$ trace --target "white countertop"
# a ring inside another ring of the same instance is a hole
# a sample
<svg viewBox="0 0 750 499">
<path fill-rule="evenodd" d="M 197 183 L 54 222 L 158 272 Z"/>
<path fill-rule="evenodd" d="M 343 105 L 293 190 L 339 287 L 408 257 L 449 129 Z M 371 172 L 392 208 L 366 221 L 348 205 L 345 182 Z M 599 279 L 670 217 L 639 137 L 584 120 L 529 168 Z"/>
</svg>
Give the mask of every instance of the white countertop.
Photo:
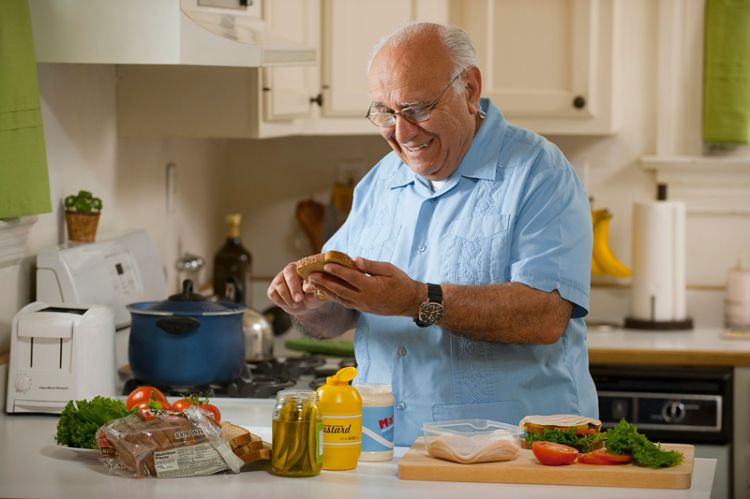
<svg viewBox="0 0 750 499">
<path fill-rule="evenodd" d="M 356 470 L 341 472 L 323 471 L 320 476 L 308 478 L 288 478 L 275 476 L 262 469 L 244 471 L 238 474 L 222 474 L 205 477 L 166 479 L 149 478 L 138 480 L 111 475 L 97 460 L 83 458 L 54 444 L 54 435 L 58 417 L 53 415 L 8 415 L 0 412 L 0 497 L 46 498 L 51 497 L 130 499 L 145 497 L 213 498 L 218 497 L 287 498 L 296 497 L 330 499 L 372 498 L 377 499 L 436 498 L 467 499 L 492 497 L 533 498 L 553 497 L 557 499 L 608 498 L 709 499 L 716 463 L 713 459 L 696 459 L 691 489 L 685 490 L 496 484 L 415 481 L 399 480 L 396 475 L 398 458 L 405 453 L 406 448 L 397 448 L 396 459 L 386 463 L 360 463 Z M 215 401 L 222 411 L 224 419 L 265 432 L 271 423 L 272 400 L 252 400 L 220 399 Z"/>
<path fill-rule="evenodd" d="M 750 366 L 750 333 L 745 335 L 733 334 L 722 328 L 699 328 L 683 331 L 651 331 L 616 328 L 604 330 L 591 326 L 586 333 L 586 340 L 589 350 L 591 363 L 681 364 L 704 365 Z"/>
</svg>

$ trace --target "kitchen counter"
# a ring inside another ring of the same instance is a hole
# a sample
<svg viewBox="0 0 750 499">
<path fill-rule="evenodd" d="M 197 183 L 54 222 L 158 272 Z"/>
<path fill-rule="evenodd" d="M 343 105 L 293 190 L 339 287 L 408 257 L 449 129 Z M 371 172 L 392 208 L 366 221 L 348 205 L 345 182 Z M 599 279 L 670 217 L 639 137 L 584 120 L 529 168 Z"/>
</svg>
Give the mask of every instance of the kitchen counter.
<svg viewBox="0 0 750 499">
<path fill-rule="evenodd" d="M 386 463 L 360 463 L 356 470 L 344 472 L 322 472 L 320 476 L 309 478 L 287 478 L 274 476 L 262 469 L 244 471 L 239 474 L 222 474 L 205 477 L 170 479 L 130 479 L 112 475 L 96 460 L 83 458 L 54 444 L 54 435 L 58 417 L 51 415 L 8 415 L 0 412 L 0 497 L 36 498 L 58 497 L 125 499 L 144 497 L 225 497 L 286 498 L 295 497 L 334 499 L 371 498 L 460 498 L 465 499 L 494 497 L 576 499 L 606 497 L 610 499 L 627 498 L 694 499 L 710 497 L 716 463 L 714 459 L 696 459 L 691 490 L 678 490 L 537 485 L 493 484 L 453 482 L 400 481 L 396 475 L 398 458 L 405 453 L 406 448 L 397 448 L 396 459 Z M 268 431 L 273 400 L 222 399 L 217 402 L 225 418 L 239 424 Z"/>
<path fill-rule="evenodd" d="M 587 342 L 589 350 L 589 359 L 591 364 L 667 365 L 736 366 L 750 366 L 750 335 L 730 335 L 726 329 L 714 328 L 702 328 L 685 331 L 651 331 L 615 328 L 604 330 L 594 327 L 587 329 Z"/>
</svg>

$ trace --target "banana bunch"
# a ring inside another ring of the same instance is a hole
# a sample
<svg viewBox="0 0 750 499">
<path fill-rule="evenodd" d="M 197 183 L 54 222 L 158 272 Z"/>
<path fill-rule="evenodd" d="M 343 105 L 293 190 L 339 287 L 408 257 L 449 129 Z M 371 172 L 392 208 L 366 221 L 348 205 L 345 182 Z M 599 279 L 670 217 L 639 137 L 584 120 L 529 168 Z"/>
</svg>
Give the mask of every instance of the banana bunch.
<svg viewBox="0 0 750 499">
<path fill-rule="evenodd" d="M 597 209 L 592 211 L 593 237 L 593 255 L 591 267 L 591 275 L 611 275 L 617 277 L 629 277 L 631 274 L 631 269 L 621 262 L 615 255 L 609 245 L 609 225 L 613 215 L 606 209 Z"/>
</svg>

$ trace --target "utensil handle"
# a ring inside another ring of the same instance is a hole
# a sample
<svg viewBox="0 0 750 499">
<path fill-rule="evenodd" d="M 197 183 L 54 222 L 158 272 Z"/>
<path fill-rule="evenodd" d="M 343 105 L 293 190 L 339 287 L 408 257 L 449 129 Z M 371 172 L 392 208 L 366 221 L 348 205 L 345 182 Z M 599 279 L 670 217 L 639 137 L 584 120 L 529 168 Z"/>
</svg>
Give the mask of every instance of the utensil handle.
<svg viewBox="0 0 750 499">
<path fill-rule="evenodd" d="M 191 317 L 168 317 L 166 318 L 160 318 L 156 320 L 156 326 L 165 331 L 172 334 L 185 334 L 199 327 L 201 322 L 196 319 Z"/>
</svg>

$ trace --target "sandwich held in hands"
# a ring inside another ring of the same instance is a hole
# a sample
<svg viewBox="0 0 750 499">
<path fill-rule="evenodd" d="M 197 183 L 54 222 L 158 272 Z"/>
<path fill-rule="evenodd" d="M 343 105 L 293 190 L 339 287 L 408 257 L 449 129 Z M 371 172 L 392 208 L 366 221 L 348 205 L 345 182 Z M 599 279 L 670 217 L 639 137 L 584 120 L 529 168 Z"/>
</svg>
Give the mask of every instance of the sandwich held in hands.
<svg viewBox="0 0 750 499">
<path fill-rule="evenodd" d="M 312 272 L 325 272 L 324 266 L 329 263 L 335 263 L 349 268 L 354 270 L 358 270 L 353 260 L 345 253 L 334 250 L 329 251 L 304 257 L 296 262 L 296 269 L 299 276 L 306 282 Z M 327 295 L 322 290 L 315 290 L 319 299 L 328 299 Z"/>
</svg>

